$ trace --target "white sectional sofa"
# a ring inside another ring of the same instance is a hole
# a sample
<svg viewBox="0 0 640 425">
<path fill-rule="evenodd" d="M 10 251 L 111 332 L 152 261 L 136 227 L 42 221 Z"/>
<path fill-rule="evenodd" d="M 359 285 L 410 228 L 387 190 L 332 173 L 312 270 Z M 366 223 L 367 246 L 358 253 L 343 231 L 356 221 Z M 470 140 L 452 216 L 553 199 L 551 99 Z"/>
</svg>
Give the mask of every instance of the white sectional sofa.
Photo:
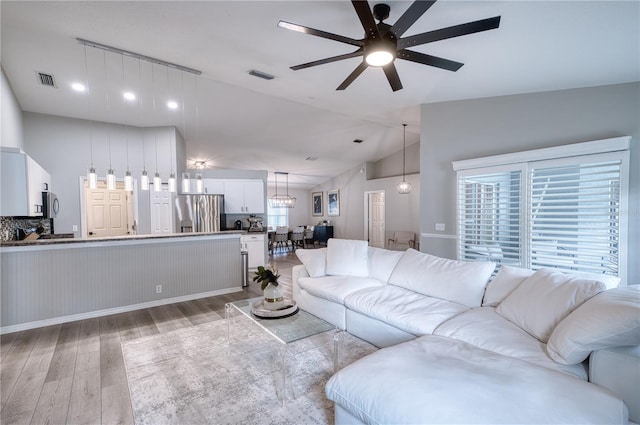
<svg viewBox="0 0 640 425">
<path fill-rule="evenodd" d="M 610 276 L 570 275 L 553 270 L 534 271 L 502 265 L 492 280 L 495 264 L 488 262 L 463 262 L 436 257 L 413 250 L 400 252 L 368 247 L 365 241 L 330 239 L 327 248 L 295 251 L 303 264 L 293 268 L 293 296 L 300 307 L 383 349 L 342 369 L 326 385 L 326 395 L 335 402 L 336 423 L 400 424 L 405 423 L 612 423 L 640 422 L 640 291 L 637 285 L 617 288 L 618 280 Z"/>
</svg>

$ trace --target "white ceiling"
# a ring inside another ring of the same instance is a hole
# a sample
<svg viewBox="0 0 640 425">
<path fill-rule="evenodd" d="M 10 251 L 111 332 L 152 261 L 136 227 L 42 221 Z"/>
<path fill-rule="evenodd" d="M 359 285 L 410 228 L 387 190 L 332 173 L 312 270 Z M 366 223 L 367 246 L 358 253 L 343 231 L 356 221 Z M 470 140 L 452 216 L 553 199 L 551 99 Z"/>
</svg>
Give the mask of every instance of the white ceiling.
<svg viewBox="0 0 640 425">
<path fill-rule="evenodd" d="M 404 89 L 393 93 L 380 69 L 369 68 L 345 91 L 334 90 L 359 63 L 360 57 L 298 71 L 289 70 L 290 66 L 353 51 L 353 46 L 277 28 L 280 19 L 354 38 L 362 38 L 362 29 L 350 1 L 132 1 L 126 2 L 60 1 L 1 1 L 2 65 L 24 111 L 106 121 L 140 126 L 176 125 L 186 138 L 188 159 L 204 159 L 216 167 L 290 172 L 290 184 L 309 187 L 365 161 L 377 160 L 402 149 L 402 123 L 407 122 L 407 145 L 418 142 L 420 129 L 419 104 L 444 101 L 640 81 L 640 1 L 439 1 L 406 32 L 404 36 L 499 15 L 503 16 L 499 29 L 419 46 L 415 50 L 465 63 L 457 73 L 399 60 L 396 64 Z M 201 78 L 161 66 L 139 61 L 87 47 L 90 96 L 71 91 L 70 83 L 86 81 L 85 48 L 75 40 L 79 37 L 203 71 Z M 393 24 L 412 2 L 386 1 L 392 7 L 388 23 Z M 142 103 L 126 104 L 121 95 L 123 87 L 143 92 Z M 35 71 L 54 74 L 58 89 L 43 87 L 37 82 Z M 169 113 L 164 104 L 170 95 L 186 107 Z M 253 68 L 276 76 L 269 82 L 247 75 Z M 308 156 L 318 157 L 317 161 L 305 161 Z M 354 139 L 363 139 L 363 144 L 353 144 Z"/>
</svg>

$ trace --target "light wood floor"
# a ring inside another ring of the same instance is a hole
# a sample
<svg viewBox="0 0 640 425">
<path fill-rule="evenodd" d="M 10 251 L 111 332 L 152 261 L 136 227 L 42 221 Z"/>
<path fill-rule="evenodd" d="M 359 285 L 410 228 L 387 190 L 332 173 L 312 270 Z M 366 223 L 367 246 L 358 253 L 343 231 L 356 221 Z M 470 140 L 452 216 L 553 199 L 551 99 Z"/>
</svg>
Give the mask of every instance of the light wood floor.
<svg viewBox="0 0 640 425">
<path fill-rule="evenodd" d="M 133 424 L 133 416 L 120 341 L 181 329 L 224 318 L 224 305 L 228 302 L 261 295 L 260 287 L 253 282 L 241 292 L 173 304 L 2 335 L 0 341 L 0 395 L 1 407 L 0 424 Z M 293 252 L 279 252 L 270 256 L 270 261 L 277 266 L 284 284 L 290 284 L 292 266 L 300 263 Z"/>
</svg>

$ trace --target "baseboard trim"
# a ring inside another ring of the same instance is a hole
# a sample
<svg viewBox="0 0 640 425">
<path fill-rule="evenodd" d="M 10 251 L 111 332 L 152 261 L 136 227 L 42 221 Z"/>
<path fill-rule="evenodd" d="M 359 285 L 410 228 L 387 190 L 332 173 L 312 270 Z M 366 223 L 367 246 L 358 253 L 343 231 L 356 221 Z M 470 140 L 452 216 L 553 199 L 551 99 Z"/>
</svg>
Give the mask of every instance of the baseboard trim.
<svg viewBox="0 0 640 425">
<path fill-rule="evenodd" d="M 213 296 L 222 295 L 242 291 L 242 287 L 228 288 L 212 291 L 175 297 L 118 307 L 64 316 L 12 325 L 0 327 L 0 335 L 59 324 L 81 320 L 128 312 L 141 309 L 182 302 Z"/>
</svg>

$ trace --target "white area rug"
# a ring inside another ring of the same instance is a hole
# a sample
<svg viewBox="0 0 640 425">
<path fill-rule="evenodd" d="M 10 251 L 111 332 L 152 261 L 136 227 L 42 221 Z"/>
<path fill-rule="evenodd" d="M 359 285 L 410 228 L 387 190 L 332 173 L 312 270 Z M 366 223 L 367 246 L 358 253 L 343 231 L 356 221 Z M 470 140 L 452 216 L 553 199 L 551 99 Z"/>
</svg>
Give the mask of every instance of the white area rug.
<svg viewBox="0 0 640 425">
<path fill-rule="evenodd" d="M 123 342 L 122 347 L 136 424 L 224 424 L 228 423 L 259 424 L 333 424 L 333 403 L 327 400 L 324 394 L 324 386 L 333 373 L 333 330 L 288 345 L 286 361 L 288 373 L 287 402 L 283 408 L 281 401 L 281 350 L 283 346 L 245 317 L 237 316 L 232 321 L 232 344 L 227 344 L 227 322 L 222 320 L 185 329 Z M 342 367 L 376 350 L 373 346 L 346 333 L 342 333 L 340 364 Z"/>
</svg>

